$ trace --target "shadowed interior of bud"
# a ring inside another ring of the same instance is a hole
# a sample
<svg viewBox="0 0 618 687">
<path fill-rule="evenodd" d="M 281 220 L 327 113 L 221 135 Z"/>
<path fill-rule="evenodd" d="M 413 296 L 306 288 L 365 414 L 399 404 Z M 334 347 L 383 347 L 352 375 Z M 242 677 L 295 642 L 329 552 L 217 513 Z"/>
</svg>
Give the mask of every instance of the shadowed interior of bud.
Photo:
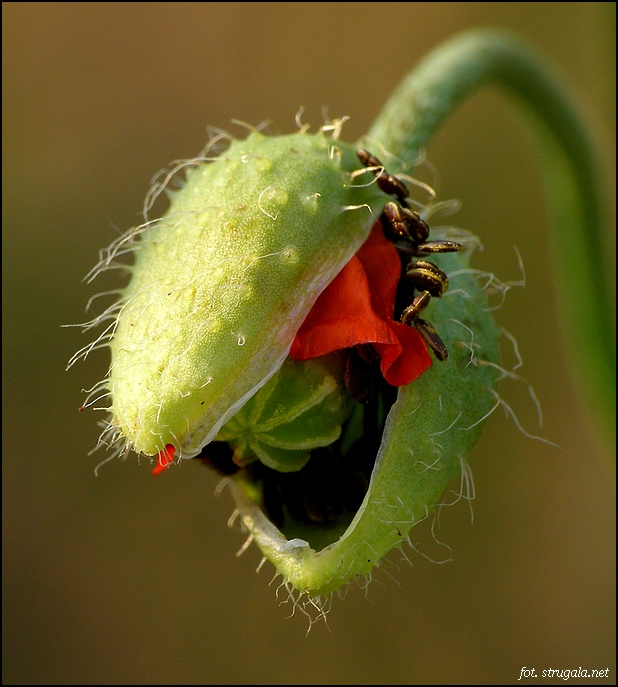
<svg viewBox="0 0 618 687">
<path fill-rule="evenodd" d="M 382 378 L 377 355 L 368 361 L 356 347 L 305 361 L 287 360 L 279 371 L 220 431 L 215 442 L 206 446 L 198 458 L 221 474 L 232 475 L 240 482 L 252 485 L 251 492 L 266 515 L 290 539 L 302 537 L 318 548 L 342 533 L 355 515 L 367 491 L 388 412 L 396 398 L 397 390 Z"/>
</svg>

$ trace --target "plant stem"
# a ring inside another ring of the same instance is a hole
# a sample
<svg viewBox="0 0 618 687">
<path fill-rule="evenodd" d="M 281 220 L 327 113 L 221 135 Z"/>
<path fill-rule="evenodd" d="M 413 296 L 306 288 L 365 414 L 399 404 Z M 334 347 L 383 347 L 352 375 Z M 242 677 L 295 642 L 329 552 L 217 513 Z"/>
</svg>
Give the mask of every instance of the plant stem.
<svg viewBox="0 0 618 687">
<path fill-rule="evenodd" d="M 543 58 L 508 33 L 495 30 L 474 30 L 460 35 L 440 46 L 419 64 L 394 92 L 368 133 L 368 138 L 403 160 L 413 161 L 427 145 L 445 118 L 463 100 L 485 85 L 494 84 L 511 91 L 536 117 L 530 118 L 540 134 L 539 139 L 544 161 L 544 179 L 552 220 L 552 240 L 558 283 L 559 302 L 573 364 L 599 427 L 610 436 L 615 436 L 615 330 L 612 316 L 615 301 L 611 275 L 611 252 L 605 249 L 603 238 L 606 224 L 602 201 L 603 186 L 597 154 L 570 92 L 554 68 Z"/>
</svg>

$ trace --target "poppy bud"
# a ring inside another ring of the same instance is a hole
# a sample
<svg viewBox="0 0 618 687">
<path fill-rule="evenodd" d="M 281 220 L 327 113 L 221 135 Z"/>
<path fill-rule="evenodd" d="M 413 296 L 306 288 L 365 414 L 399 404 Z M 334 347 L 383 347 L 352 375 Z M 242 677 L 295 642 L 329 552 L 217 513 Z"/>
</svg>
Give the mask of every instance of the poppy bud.
<svg viewBox="0 0 618 687">
<path fill-rule="evenodd" d="M 110 347 L 113 359 L 106 384 L 111 398 L 110 430 L 135 452 L 157 457 L 156 475 L 178 458 L 197 458 L 226 475 L 243 522 L 264 554 L 293 587 L 312 596 L 328 594 L 356 576 L 367 574 L 389 550 L 403 544 L 411 527 L 435 507 L 448 484 L 461 472 L 495 399 L 498 334 L 483 291 L 468 265 L 469 255 L 457 241 L 428 241 L 429 227 L 418 213 L 409 210 L 405 183 L 386 172 L 374 155 L 317 133 L 270 137 L 254 132 L 244 141 L 234 141 L 218 159 L 189 169 L 184 187 L 171 194 L 171 207 L 161 219 L 129 233 L 122 241 L 135 244 L 130 283 L 122 294 Z M 409 262 L 431 253 L 432 261 Z"/>
<path fill-rule="evenodd" d="M 601 214 L 595 152 L 570 96 L 542 58 L 504 32 L 485 30 L 464 33 L 441 46 L 408 75 L 384 107 L 364 141 L 373 151 L 338 142 L 341 121 L 317 133 L 270 137 L 254 132 L 208 164 L 203 158 L 187 163 L 187 183 L 171 196 L 171 208 L 160 220 L 138 227 L 113 243 L 94 273 L 110 267 L 115 256 L 134 249 L 131 279 L 120 300 L 84 328 L 114 320 L 98 339 L 74 356 L 72 362 L 100 346 L 110 345 L 113 360 L 107 378 L 91 389 L 84 408 L 109 395 L 111 416 L 99 442 L 156 457 L 155 475 L 178 458 L 197 458 L 226 476 L 245 528 L 289 587 L 314 599 L 332 593 L 354 578 L 367 576 L 387 553 L 409 541 L 409 530 L 436 508 L 446 488 L 458 474 L 464 484 L 467 459 L 489 414 L 501 403 L 495 388 L 503 372 L 499 366 L 498 333 L 477 271 L 469 268 L 470 252 L 448 235 L 431 237 L 427 210 L 413 200 L 409 180 L 389 173 L 376 154 L 389 149 L 394 160 L 416 160 L 444 119 L 465 98 L 486 84 L 500 84 L 522 99 L 556 137 L 548 146 L 548 186 L 558 229 L 572 239 L 556 241 L 572 314 L 570 324 L 586 376 L 612 421 L 611 326 L 606 315 L 609 292 L 590 248 L 598 243 Z"/>
</svg>

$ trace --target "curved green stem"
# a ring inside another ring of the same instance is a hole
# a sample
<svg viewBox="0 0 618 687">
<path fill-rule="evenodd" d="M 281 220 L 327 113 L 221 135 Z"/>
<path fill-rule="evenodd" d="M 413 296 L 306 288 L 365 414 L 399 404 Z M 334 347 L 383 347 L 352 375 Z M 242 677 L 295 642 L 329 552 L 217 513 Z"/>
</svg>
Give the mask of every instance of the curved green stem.
<svg viewBox="0 0 618 687">
<path fill-rule="evenodd" d="M 603 240 L 605 221 L 602 209 L 602 181 L 594 147 L 571 95 L 549 63 L 508 33 L 494 30 L 475 30 L 458 36 L 439 47 L 419 64 L 392 95 L 368 133 L 368 138 L 404 160 L 415 160 L 446 117 L 462 100 L 488 84 L 494 84 L 511 91 L 534 113 L 545 164 L 545 182 L 552 219 L 552 240 L 558 276 L 560 306 L 566 328 L 575 369 L 596 417 L 601 416 L 601 428 L 611 434 L 615 425 L 615 336 L 612 318 L 614 297 L 610 274 L 609 251 L 604 251 Z"/>
</svg>

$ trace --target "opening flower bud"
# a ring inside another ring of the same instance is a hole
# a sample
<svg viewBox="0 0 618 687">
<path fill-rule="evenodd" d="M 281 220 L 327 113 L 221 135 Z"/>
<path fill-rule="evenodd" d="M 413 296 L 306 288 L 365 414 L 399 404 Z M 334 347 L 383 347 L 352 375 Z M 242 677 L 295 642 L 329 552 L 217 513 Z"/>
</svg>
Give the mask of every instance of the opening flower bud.
<svg viewBox="0 0 618 687">
<path fill-rule="evenodd" d="M 443 120 L 467 97 L 485 85 L 499 85 L 517 96 L 538 119 L 556 237 L 556 252 L 573 348 L 592 402 L 613 430 L 616 401 L 610 292 L 594 248 L 602 244 L 603 217 L 596 152 L 571 95 L 546 59 L 507 33 L 490 29 L 465 32 L 437 48 L 402 81 L 372 125 L 362 147 L 339 142 L 340 120 L 318 132 L 269 137 L 255 131 L 214 159 L 204 157 L 178 165 L 187 172 L 183 188 L 171 193 L 168 213 L 121 236 L 104 252 L 91 277 L 117 264 L 114 258 L 132 251 L 131 280 L 118 301 L 85 326 L 86 330 L 112 320 L 97 340 L 75 355 L 71 363 L 96 348 L 109 345 L 113 359 L 107 377 L 92 388 L 83 408 L 109 396 L 111 413 L 99 444 L 154 457 L 156 475 L 181 459 L 197 459 L 226 476 L 244 526 L 288 587 L 319 601 L 353 579 L 366 577 L 387 553 L 409 541 L 409 531 L 435 508 L 454 477 L 465 481 L 466 462 L 488 416 L 502 403 L 494 389 L 505 371 L 499 367 L 498 331 L 487 303 L 485 288 L 470 265 L 473 237 L 431 227 L 434 210 L 413 199 L 412 188 L 429 188 L 398 172 L 425 150 Z M 397 164 L 396 177 L 386 167 Z"/>
<path fill-rule="evenodd" d="M 163 218 L 129 233 L 120 243 L 133 245 L 135 259 L 128 286 L 122 294 L 110 346 L 113 358 L 106 385 L 111 397 L 110 432 L 135 452 L 156 457 L 155 475 L 178 459 L 197 458 L 227 477 L 241 517 L 259 547 L 291 586 L 311 596 L 327 595 L 358 575 L 366 575 L 390 549 L 401 545 L 413 525 L 424 518 L 462 467 L 495 400 L 497 332 L 483 293 L 468 265 L 470 253 L 450 237 L 431 237 L 428 223 L 408 204 L 406 183 L 390 174 L 373 154 L 318 133 L 268 137 L 256 132 L 232 144 L 215 161 L 195 163 Z"/>
</svg>

